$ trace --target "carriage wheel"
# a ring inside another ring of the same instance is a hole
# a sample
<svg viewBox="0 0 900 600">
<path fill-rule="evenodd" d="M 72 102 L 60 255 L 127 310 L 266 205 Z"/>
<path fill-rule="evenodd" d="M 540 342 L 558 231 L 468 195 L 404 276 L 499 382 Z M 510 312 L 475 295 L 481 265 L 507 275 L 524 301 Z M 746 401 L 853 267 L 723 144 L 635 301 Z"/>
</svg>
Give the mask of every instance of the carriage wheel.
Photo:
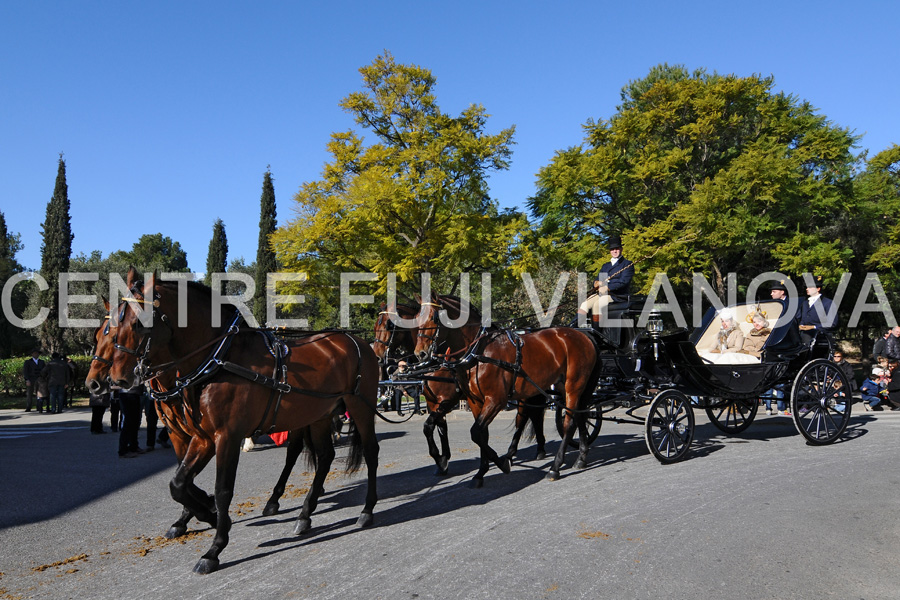
<svg viewBox="0 0 900 600">
<path fill-rule="evenodd" d="M 792 418 L 797 429 L 811 444 L 818 445 L 830 444 L 843 434 L 850 420 L 852 399 L 849 385 L 844 373 L 829 359 L 816 359 L 805 365 L 796 376 L 790 396 Z"/>
<path fill-rule="evenodd" d="M 591 445 L 599 435 L 602 424 L 602 411 L 595 406 L 590 408 L 586 415 L 585 420 L 588 433 L 587 444 Z M 555 419 L 558 432 L 561 438 L 564 436 L 564 421 L 566 408 L 563 406 L 557 406 Z M 579 440 L 578 431 L 576 430 L 570 443 L 571 447 L 579 447 L 580 443 Z"/>
<path fill-rule="evenodd" d="M 692 441 L 694 429 L 694 414 L 688 397 L 676 390 L 664 390 L 655 396 L 650 404 L 645 426 L 645 438 L 649 449 L 660 462 L 667 464 L 681 460 L 687 454 Z"/>
<path fill-rule="evenodd" d="M 720 430 L 727 434 L 732 435 L 740 433 L 747 429 L 753 422 L 758 410 L 758 402 L 757 398 L 730 400 L 721 406 L 706 408 L 706 412 L 711 423 Z"/>
</svg>

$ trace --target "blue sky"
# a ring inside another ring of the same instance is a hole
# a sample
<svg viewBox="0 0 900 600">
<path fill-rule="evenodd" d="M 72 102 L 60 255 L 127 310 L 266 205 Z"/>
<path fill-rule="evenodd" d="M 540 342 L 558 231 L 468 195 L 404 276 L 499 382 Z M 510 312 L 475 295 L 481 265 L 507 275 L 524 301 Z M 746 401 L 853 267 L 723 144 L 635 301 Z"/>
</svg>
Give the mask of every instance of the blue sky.
<svg viewBox="0 0 900 600">
<path fill-rule="evenodd" d="M 425 2 L 206 2 L 50 2 L 4 2 L 0 8 L 0 202 L 9 230 L 21 234 L 25 248 L 16 257 L 26 268 L 40 267 L 41 227 L 54 184 L 59 152 L 65 155 L 74 240 L 72 254 L 129 249 L 143 233 L 162 233 L 181 243 L 193 270 L 203 272 L 214 220 L 224 219 L 230 258 L 255 259 L 261 185 L 268 164 L 274 175 L 279 225 L 293 217 L 293 196 L 303 182 L 317 179 L 328 156 L 324 149 L 331 133 L 355 126 L 337 104 L 344 96 L 362 88 L 358 70 L 387 49 L 401 63 L 415 63 L 431 70 L 437 79 L 437 97 L 442 110 L 455 115 L 471 103 L 482 104 L 490 114 L 488 131 L 517 126 L 512 169 L 491 176 L 491 194 L 504 207 L 520 207 L 534 191 L 535 174 L 558 150 L 581 143 L 584 122 L 614 115 L 621 87 L 663 61 L 722 73 L 774 75 L 777 88 L 807 99 L 834 123 L 864 135 L 859 146 L 873 154 L 900 142 L 900 81 L 897 36 L 900 2 L 723 2 Z"/>
</svg>

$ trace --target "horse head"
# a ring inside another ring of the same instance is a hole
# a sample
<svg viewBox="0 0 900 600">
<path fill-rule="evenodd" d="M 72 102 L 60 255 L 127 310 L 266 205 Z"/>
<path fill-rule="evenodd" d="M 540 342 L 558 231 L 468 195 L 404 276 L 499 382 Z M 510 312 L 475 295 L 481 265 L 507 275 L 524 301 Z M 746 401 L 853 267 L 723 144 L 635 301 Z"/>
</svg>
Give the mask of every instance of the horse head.
<svg viewBox="0 0 900 600">
<path fill-rule="evenodd" d="M 109 371 L 115 351 L 110 313 L 110 304 L 105 298 L 101 298 L 106 314 L 103 321 L 95 332 L 95 344 L 90 368 L 85 380 L 85 385 L 91 394 L 98 395 L 107 392 L 109 388 Z"/>
<path fill-rule="evenodd" d="M 384 363 L 390 358 L 391 354 L 397 351 L 411 353 L 414 348 L 414 341 L 417 331 L 417 327 L 405 327 L 397 323 L 397 319 L 411 320 L 416 318 L 417 309 L 410 306 L 393 304 L 389 306 L 382 302 L 374 327 L 375 340 L 373 348 L 380 362 Z"/>
</svg>

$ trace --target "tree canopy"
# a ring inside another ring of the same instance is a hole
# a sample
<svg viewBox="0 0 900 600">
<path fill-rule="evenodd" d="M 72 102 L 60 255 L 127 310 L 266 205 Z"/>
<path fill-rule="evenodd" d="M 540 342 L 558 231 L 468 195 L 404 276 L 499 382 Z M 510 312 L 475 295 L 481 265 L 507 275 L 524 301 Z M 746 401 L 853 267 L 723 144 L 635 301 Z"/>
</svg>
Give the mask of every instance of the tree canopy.
<svg viewBox="0 0 900 600">
<path fill-rule="evenodd" d="M 208 286 L 212 286 L 212 273 L 226 273 L 228 246 L 224 222 L 220 219 L 217 219 L 214 224 L 212 237 L 210 241 L 206 265 L 206 272 L 204 281 Z"/>
<path fill-rule="evenodd" d="M 399 64 L 387 53 L 361 69 L 364 90 L 350 94 L 339 103 L 375 139 L 367 140 L 351 130 L 334 133 L 328 146 L 331 157 L 318 181 L 305 183 L 294 197 L 297 217 L 278 229 L 272 240 L 279 260 L 287 270 L 308 272 L 312 284 L 333 284 L 334 272 L 375 272 L 380 278 L 379 287 L 384 290 L 386 273 L 395 272 L 399 283 L 414 281 L 417 290 L 419 273 L 431 272 L 435 289 L 450 290 L 460 271 L 504 271 L 524 263 L 529 253 L 516 243 L 528 224 L 523 215 L 498 210 L 497 202 L 490 198 L 487 182 L 489 172 L 509 168 L 514 126 L 492 135 L 486 131 L 488 115 L 482 106 L 472 104 L 455 117 L 440 111 L 435 92 L 436 80 L 430 71 L 419 66 Z"/>
<path fill-rule="evenodd" d="M 573 266 L 595 270 L 606 260 L 604 240 L 613 233 L 622 233 L 629 258 L 641 261 L 638 281 L 648 285 L 656 272 L 665 271 L 674 284 L 689 282 L 694 271 L 710 275 L 721 296 L 724 292 L 724 275 L 733 272 L 751 277 L 774 269 L 796 274 L 814 269 L 835 281 L 855 254 L 843 236 L 853 213 L 852 178 L 857 159 L 851 151 L 857 139 L 846 129 L 835 126 L 807 102 L 774 90 L 773 77 L 708 74 L 702 70 L 689 73 L 681 66 L 659 65 L 643 80 L 633 81 L 623 88 L 618 112 L 609 119 L 586 122 L 584 144 L 558 152 L 539 174 L 537 194 L 528 201 L 533 215 L 541 220 L 540 230 L 545 250 L 568 258 Z"/>
<path fill-rule="evenodd" d="M 142 235 L 133 246 L 131 251 L 116 251 L 109 256 L 110 260 L 131 264 L 141 272 L 149 272 L 155 269 L 161 272 L 188 272 L 188 265 L 186 252 L 181 248 L 180 243 L 160 233 Z"/>
</svg>

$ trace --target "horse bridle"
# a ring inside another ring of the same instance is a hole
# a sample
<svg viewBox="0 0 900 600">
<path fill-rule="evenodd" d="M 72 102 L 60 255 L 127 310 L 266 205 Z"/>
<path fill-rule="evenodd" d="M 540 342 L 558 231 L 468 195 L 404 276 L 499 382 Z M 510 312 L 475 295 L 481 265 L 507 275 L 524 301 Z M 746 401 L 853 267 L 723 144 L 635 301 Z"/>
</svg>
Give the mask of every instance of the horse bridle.
<svg viewBox="0 0 900 600">
<path fill-rule="evenodd" d="M 432 319 L 435 325 L 428 327 L 419 326 L 417 337 L 423 339 L 430 341 L 429 358 L 434 357 L 438 349 L 438 338 L 440 334 L 440 320 L 439 315 L 435 310 L 434 318 Z M 421 302 L 420 306 L 432 306 L 440 309 L 442 305 L 431 302 Z M 429 335 L 423 332 L 425 330 L 431 330 L 434 329 L 434 335 Z"/>
</svg>

